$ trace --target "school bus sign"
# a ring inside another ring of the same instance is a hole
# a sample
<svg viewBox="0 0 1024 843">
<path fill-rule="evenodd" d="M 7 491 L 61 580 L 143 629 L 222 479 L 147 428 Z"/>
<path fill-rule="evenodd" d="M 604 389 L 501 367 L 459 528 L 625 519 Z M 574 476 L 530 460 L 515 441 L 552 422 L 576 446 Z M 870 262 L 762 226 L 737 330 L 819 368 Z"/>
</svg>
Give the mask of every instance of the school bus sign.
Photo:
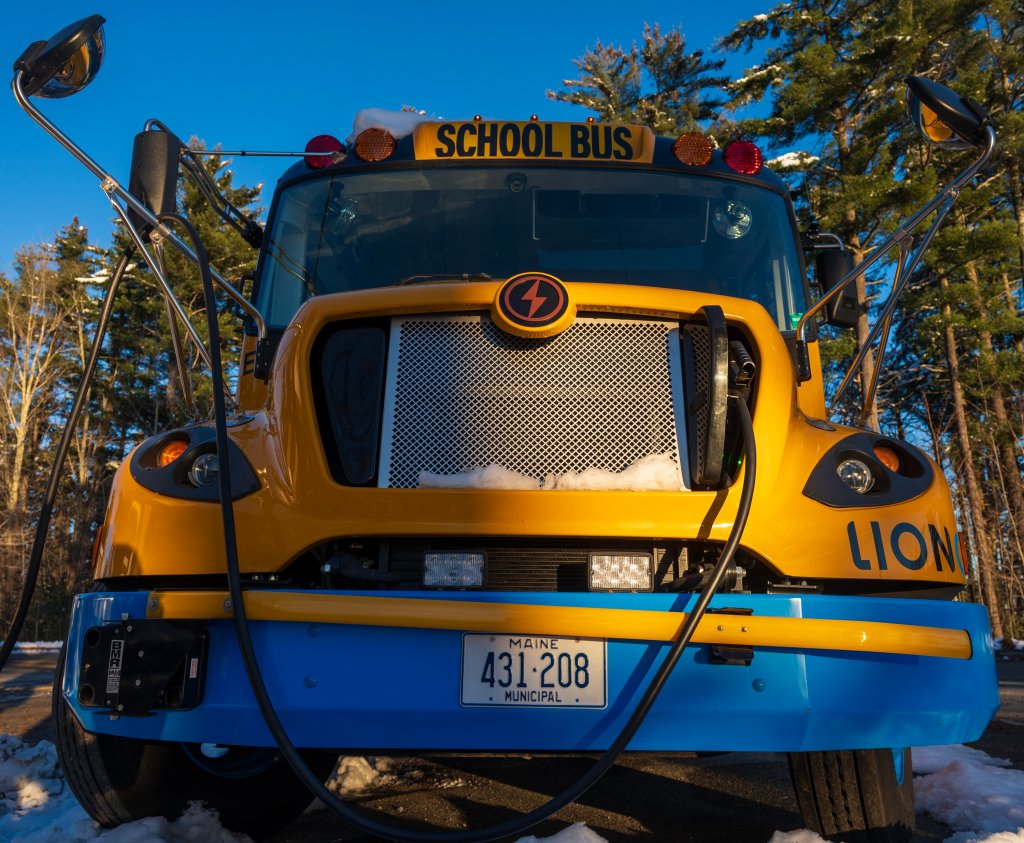
<svg viewBox="0 0 1024 843">
<path fill-rule="evenodd" d="M 614 161 L 620 163 L 652 163 L 655 137 L 649 127 L 587 123 L 497 122 L 473 121 L 467 122 L 421 123 L 414 133 L 415 159 L 421 160 L 510 159 L 588 161 Z"/>
</svg>

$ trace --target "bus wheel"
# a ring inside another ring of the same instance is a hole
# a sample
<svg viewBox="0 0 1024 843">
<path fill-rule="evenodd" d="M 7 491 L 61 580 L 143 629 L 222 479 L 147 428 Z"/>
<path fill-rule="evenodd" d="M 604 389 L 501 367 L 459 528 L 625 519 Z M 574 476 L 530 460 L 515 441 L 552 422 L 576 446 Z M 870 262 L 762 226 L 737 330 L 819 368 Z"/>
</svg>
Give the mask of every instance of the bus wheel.
<svg viewBox="0 0 1024 843">
<path fill-rule="evenodd" d="M 63 655 L 58 667 L 52 700 L 58 754 L 68 785 L 84 809 L 103 827 L 110 828 L 149 816 L 179 817 L 191 801 L 199 801 L 217 812 L 223 827 L 261 839 L 282 830 L 303 813 L 313 798 L 275 749 L 154 742 L 88 733 L 81 726 L 60 693 Z M 305 760 L 322 780 L 327 779 L 337 762 L 337 756 L 324 751 L 304 751 Z"/>
<path fill-rule="evenodd" d="M 831 840 L 842 840 L 846 843 L 905 843 L 911 839 L 915 826 L 911 750 L 867 749 L 789 753 L 789 766 L 801 814 L 807 828 Z"/>
</svg>

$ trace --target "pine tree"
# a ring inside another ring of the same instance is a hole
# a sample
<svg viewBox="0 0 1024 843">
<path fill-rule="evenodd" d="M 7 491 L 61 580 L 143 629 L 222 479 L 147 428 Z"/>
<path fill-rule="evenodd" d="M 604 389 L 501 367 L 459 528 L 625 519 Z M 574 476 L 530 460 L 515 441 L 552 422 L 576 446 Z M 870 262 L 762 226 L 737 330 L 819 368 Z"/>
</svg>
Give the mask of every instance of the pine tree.
<svg viewBox="0 0 1024 843">
<path fill-rule="evenodd" d="M 706 60 L 701 49 L 687 54 L 685 37 L 680 29 L 674 28 L 664 33 L 657 24 L 644 26 L 641 46 L 634 42 L 628 50 L 599 42 L 573 62 L 581 72 L 579 78 L 564 80 L 562 91 L 548 91 L 549 98 L 582 106 L 593 112 L 600 121 L 648 125 L 656 134 L 670 135 L 699 130 L 701 125 L 715 121 L 723 104 L 722 93 L 728 77 L 715 74 L 724 66 L 724 60 Z"/>
<path fill-rule="evenodd" d="M 929 170 L 915 171 L 910 178 L 894 171 L 902 159 L 908 139 L 902 107 L 905 76 L 926 71 L 940 75 L 950 67 L 950 59 L 942 45 L 968 31 L 979 6 L 972 0 L 937 0 L 880 4 L 866 0 L 841 0 L 827 4 L 811 0 L 799 0 L 778 5 L 768 13 L 743 22 L 719 43 L 722 49 L 749 49 L 771 39 L 763 61 L 732 85 L 734 108 L 769 98 L 769 116 L 741 121 L 740 129 L 765 139 L 770 149 L 808 143 L 814 153 L 802 178 L 795 179 L 796 193 L 805 198 L 804 213 L 818 220 L 824 229 L 839 235 L 857 263 L 863 260 L 900 219 L 932 195 L 937 187 Z M 882 267 L 871 279 L 857 278 L 859 299 L 868 301 L 868 287 L 885 279 Z M 861 313 L 856 329 L 856 347 L 862 346 L 868 336 L 868 310 Z M 875 369 L 873 349 L 865 358 L 860 375 L 862 384 L 870 380 Z M 866 408 L 868 425 L 878 430 L 877 406 Z"/>
</svg>

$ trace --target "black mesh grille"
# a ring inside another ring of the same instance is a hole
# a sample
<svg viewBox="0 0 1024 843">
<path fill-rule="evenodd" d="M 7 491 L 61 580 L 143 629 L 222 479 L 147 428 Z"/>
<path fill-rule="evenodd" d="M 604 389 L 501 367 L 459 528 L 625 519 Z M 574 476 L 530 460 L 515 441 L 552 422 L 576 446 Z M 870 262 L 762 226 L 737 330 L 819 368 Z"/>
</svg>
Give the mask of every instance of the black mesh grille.
<svg viewBox="0 0 1024 843">
<path fill-rule="evenodd" d="M 699 460 L 705 454 L 708 429 L 708 417 L 710 406 L 708 401 L 710 369 L 710 351 L 709 330 L 705 325 L 692 324 L 685 327 L 692 340 L 694 387 L 694 395 L 690 397 L 690 423 L 695 431 L 696 443 L 694 457 Z M 698 476 L 703 470 L 703 466 L 695 466 Z"/>
<path fill-rule="evenodd" d="M 540 480 L 547 475 L 597 468 L 618 473 L 650 454 L 665 454 L 678 461 L 673 375 L 668 344 L 675 341 L 676 323 L 628 318 L 580 319 L 564 333 L 546 341 L 508 336 L 486 318 L 431 316 L 396 320 L 397 349 L 385 401 L 390 407 L 382 444 L 382 487 L 418 487 L 421 472 L 449 475 L 492 464 Z"/>
</svg>

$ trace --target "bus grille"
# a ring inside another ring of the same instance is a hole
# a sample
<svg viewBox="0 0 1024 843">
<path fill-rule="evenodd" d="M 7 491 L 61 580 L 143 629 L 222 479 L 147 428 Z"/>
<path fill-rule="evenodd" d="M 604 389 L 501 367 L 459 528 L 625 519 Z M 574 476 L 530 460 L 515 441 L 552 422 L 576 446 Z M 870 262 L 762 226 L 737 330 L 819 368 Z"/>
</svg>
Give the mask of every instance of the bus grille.
<svg viewBox="0 0 1024 843">
<path fill-rule="evenodd" d="M 487 316 L 430 316 L 397 317 L 392 324 L 386 385 L 379 486 L 397 488 L 418 487 L 421 471 L 446 476 L 493 464 L 535 479 L 594 468 L 620 472 L 650 454 L 668 454 L 678 463 L 687 460 L 678 443 L 684 441 L 678 323 L 640 318 L 580 318 L 564 333 L 542 340 L 512 337 L 495 326 Z"/>
</svg>

